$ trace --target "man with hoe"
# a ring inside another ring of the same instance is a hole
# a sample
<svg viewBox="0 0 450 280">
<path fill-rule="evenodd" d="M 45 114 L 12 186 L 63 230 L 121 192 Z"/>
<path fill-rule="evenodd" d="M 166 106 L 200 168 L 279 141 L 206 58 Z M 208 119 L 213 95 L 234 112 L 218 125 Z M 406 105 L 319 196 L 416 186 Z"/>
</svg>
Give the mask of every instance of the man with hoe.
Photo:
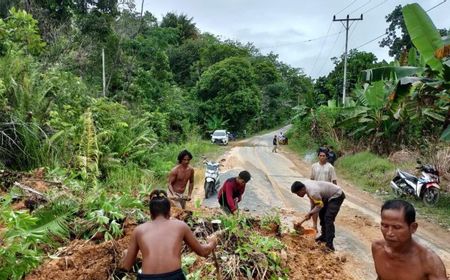
<svg viewBox="0 0 450 280">
<path fill-rule="evenodd" d="M 194 170 L 189 164 L 193 157 L 191 153 L 186 150 L 184 150 L 179 153 L 178 158 L 178 164 L 171 170 L 169 174 L 168 183 L 169 197 L 171 201 L 173 206 L 180 208 L 185 209 L 186 205 L 186 201 L 190 201 L 193 189 L 194 183 Z M 188 181 L 189 182 L 188 197 L 184 194 Z"/>
<path fill-rule="evenodd" d="M 312 206 L 310 211 L 305 216 L 304 221 L 308 220 L 315 214 L 319 213 L 321 229 L 321 235 L 316 240 L 316 241 L 325 243 L 328 251 L 335 251 L 333 243 L 335 235 L 335 229 L 334 222 L 336 217 L 345 198 L 345 195 L 342 189 L 338 185 L 323 181 L 318 181 L 306 180 L 302 182 L 296 180 L 291 186 L 291 192 L 296 194 L 301 197 L 307 195 Z"/>
<path fill-rule="evenodd" d="M 244 171 L 240 172 L 237 177 L 230 178 L 226 180 L 222 187 L 219 191 L 218 196 L 218 201 L 224 211 L 229 214 L 233 214 L 237 211 L 238 207 L 238 203 L 241 201 L 243 193 L 245 192 L 246 183 L 252 178 L 249 172 L 244 170 Z"/>
<path fill-rule="evenodd" d="M 418 243 L 412 238 L 412 234 L 416 232 L 418 225 L 415 219 L 416 212 L 412 204 L 402 200 L 389 200 L 384 203 L 381 209 L 381 230 L 384 239 L 372 242 L 372 253 L 376 271 L 379 280 L 447 280 L 446 271 L 444 264 L 437 254 L 431 250 Z"/>
<path fill-rule="evenodd" d="M 207 238 L 207 244 L 200 244 L 189 227 L 185 222 L 175 219 L 170 219 L 170 202 L 165 191 L 161 190 L 154 190 L 150 195 L 150 204 L 151 222 L 147 222 L 136 227 L 132 234 L 128 249 L 124 253 L 125 255 L 122 262 L 122 268 L 128 271 L 134 265 L 138 252 L 141 251 L 143 259 L 142 266 L 142 274 L 139 272 L 137 279 L 142 280 L 153 279 L 182 280 L 186 279 L 181 269 L 181 256 L 183 241 L 197 254 L 204 257 L 208 256 L 214 249 L 217 245 L 217 237 L 213 234 Z"/>
</svg>

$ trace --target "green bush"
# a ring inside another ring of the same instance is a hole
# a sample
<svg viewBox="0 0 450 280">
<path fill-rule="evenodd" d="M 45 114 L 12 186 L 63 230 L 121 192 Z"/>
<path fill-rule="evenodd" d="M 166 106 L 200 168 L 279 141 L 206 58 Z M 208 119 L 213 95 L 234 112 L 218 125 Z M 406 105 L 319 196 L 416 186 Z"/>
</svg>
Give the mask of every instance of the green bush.
<svg viewBox="0 0 450 280">
<path fill-rule="evenodd" d="M 343 173 L 345 177 L 355 183 L 360 187 L 369 192 L 374 192 L 377 190 L 390 190 L 389 183 L 393 176 L 395 171 L 395 166 L 386 159 L 369 152 L 363 152 L 352 155 L 345 156 L 339 159 L 336 165 L 339 171 Z"/>
</svg>

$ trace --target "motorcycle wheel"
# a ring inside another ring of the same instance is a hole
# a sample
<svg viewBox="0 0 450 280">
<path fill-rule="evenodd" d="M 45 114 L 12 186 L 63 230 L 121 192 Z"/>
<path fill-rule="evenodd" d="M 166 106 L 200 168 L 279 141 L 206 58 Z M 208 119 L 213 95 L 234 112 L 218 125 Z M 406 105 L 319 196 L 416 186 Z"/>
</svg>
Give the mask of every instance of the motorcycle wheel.
<svg viewBox="0 0 450 280">
<path fill-rule="evenodd" d="M 205 187 L 204 185 L 205 193 L 205 197 L 206 199 L 213 195 L 214 191 L 214 182 L 205 182 Z"/>
<path fill-rule="evenodd" d="M 404 193 L 399 189 L 392 188 L 393 191 L 395 196 L 398 198 L 403 197 L 404 195 Z M 394 177 L 394 181 L 397 186 L 399 186 L 402 181 L 399 179 L 395 180 L 395 179 Z"/>
<path fill-rule="evenodd" d="M 427 188 L 424 192 L 422 200 L 426 206 L 433 206 L 438 202 L 440 194 L 439 191 L 439 189 L 435 188 Z"/>
</svg>

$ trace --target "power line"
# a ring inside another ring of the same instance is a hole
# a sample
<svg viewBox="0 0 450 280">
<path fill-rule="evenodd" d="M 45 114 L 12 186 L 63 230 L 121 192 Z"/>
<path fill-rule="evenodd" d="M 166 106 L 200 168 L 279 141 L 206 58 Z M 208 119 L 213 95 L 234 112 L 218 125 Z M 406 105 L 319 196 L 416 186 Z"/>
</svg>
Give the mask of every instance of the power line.
<svg viewBox="0 0 450 280">
<path fill-rule="evenodd" d="M 368 5 L 372 0 L 368 0 L 368 2 L 367 2 L 361 6 L 354 10 L 349 13 L 351 14 Z"/>
<path fill-rule="evenodd" d="M 340 35 L 343 31 L 343 27 L 341 27 L 341 31 L 340 31 L 338 36 L 334 42 L 327 55 L 326 56 L 327 58 L 330 57 L 331 53 L 335 48 L 335 46 L 340 36 Z M 328 60 L 328 58 L 322 65 L 320 69 L 317 73 L 317 76 L 321 76 L 319 75 L 321 74 L 324 67 Z"/>
<path fill-rule="evenodd" d="M 315 59 L 313 66 L 311 70 L 311 74 L 312 74 L 316 66 L 317 61 L 322 52 L 324 46 L 326 42 L 326 38 L 325 37 L 325 42 L 322 44 L 321 45 L 320 51 L 319 52 Z M 329 33 L 333 22 L 331 20 L 327 33 L 328 36 L 328 32 Z"/>
<path fill-rule="evenodd" d="M 425 11 L 428 12 L 432 10 L 446 2 L 448 0 L 443 0 L 443 1 L 434 6 L 427 10 Z"/>
<path fill-rule="evenodd" d="M 349 7 L 357 1 L 358 0 L 353 0 L 352 2 L 338 12 L 334 14 L 337 15 Z"/>
<path fill-rule="evenodd" d="M 387 2 L 389 1 L 387 0 L 385 0 L 381 2 L 377 5 L 373 7 L 368 9 L 369 10 L 364 11 L 363 14 L 366 14 L 382 5 Z"/>
<path fill-rule="evenodd" d="M 301 43 L 305 43 L 314 41 L 325 38 L 329 37 L 333 37 L 333 36 L 341 34 L 339 33 L 341 32 L 338 32 L 327 35 L 325 35 L 318 37 L 301 41 L 285 43 L 268 46 L 259 47 L 259 49 L 273 48 L 282 46 L 293 45 Z"/>
<path fill-rule="evenodd" d="M 387 32 L 386 32 L 382 34 L 373 39 L 370 40 L 355 48 L 358 49 L 374 41 L 387 34 Z M 425 11 L 428 12 L 445 3 L 448 0 L 443 0 L 443 1 L 432 7 Z M 387 1 L 385 1 L 376 6 L 371 9 L 367 10 L 369 11 L 379 6 L 385 2 Z"/>
<path fill-rule="evenodd" d="M 386 32 L 369 41 L 355 48 L 358 49 L 374 41 L 387 34 Z"/>
</svg>

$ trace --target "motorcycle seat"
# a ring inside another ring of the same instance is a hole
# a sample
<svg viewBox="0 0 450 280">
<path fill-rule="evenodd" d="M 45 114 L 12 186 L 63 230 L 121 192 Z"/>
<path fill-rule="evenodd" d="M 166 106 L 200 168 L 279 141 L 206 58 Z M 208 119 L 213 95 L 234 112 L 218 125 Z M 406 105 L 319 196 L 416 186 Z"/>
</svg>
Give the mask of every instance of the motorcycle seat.
<svg viewBox="0 0 450 280">
<path fill-rule="evenodd" d="M 418 180 L 417 177 L 408 173 L 403 171 L 399 171 L 400 174 L 405 177 L 405 179 L 416 184 Z"/>
</svg>

